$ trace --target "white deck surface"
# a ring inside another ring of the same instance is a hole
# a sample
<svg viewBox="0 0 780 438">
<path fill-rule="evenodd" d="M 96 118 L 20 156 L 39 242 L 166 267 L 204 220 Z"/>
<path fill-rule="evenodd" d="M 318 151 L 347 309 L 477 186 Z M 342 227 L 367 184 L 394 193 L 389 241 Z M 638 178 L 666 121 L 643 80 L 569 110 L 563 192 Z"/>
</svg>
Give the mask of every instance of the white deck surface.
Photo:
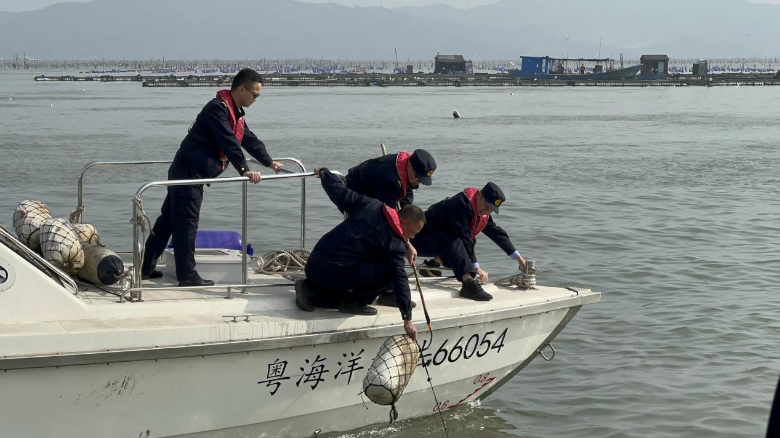
<svg viewBox="0 0 780 438">
<path fill-rule="evenodd" d="M 293 283 L 282 277 L 250 273 L 248 283 L 262 287 L 249 288 L 246 294 L 233 289 L 229 300 L 225 289 L 179 289 L 174 281 L 167 278 L 143 281 L 142 286 L 154 289 L 143 291 L 143 301 L 119 303 L 117 297 L 93 287 L 79 293 L 79 300 L 87 304 L 85 317 L 81 319 L 30 323 L 0 324 L 0 350 L 8 357 L 41 354 L 59 354 L 106 351 L 266 339 L 309 334 L 368 329 L 380 326 L 397 326 L 400 333 L 402 321 L 397 307 L 377 306 L 378 314 L 374 316 L 359 316 L 343 314 L 334 309 L 318 309 L 313 312 L 303 312 L 296 307 Z M 490 285 L 483 286 L 495 298 L 488 302 L 478 302 L 458 297 L 460 283 L 451 278 L 421 278 L 424 296 L 434 327 L 447 321 L 483 316 L 486 321 L 509 309 L 528 314 L 599 301 L 600 294 L 582 290 L 579 295 L 566 289 L 543 287 L 528 290 Z M 412 298 L 418 305 L 412 312 L 419 331 L 425 329 L 424 317 L 418 291 L 412 289 Z M 414 278 L 410 278 L 410 285 L 414 288 Z"/>
</svg>

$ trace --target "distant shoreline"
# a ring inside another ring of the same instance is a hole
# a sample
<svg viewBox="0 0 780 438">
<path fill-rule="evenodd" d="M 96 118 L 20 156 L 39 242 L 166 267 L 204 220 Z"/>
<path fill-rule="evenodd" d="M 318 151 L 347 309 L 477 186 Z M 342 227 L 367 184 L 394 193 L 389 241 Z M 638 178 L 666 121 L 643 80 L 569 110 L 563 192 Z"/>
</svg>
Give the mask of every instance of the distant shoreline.
<svg viewBox="0 0 780 438">
<path fill-rule="evenodd" d="M 245 67 L 251 67 L 265 74 L 277 73 L 281 74 L 298 73 L 352 73 L 356 72 L 371 73 L 399 72 L 411 65 L 415 72 L 429 73 L 434 71 L 434 63 L 433 59 L 421 60 L 410 60 L 397 62 L 393 60 L 338 60 L 310 59 L 212 60 L 183 60 L 161 59 L 131 60 L 124 59 L 118 60 L 103 59 L 99 60 L 49 60 L 15 57 L 11 58 L 0 58 L 0 70 L 24 70 L 75 71 L 86 74 L 149 73 L 163 73 L 231 74 Z M 710 72 L 750 72 L 767 73 L 777 71 L 780 64 L 780 58 L 765 57 L 767 58 L 738 58 L 708 59 Z M 479 60 L 473 61 L 475 73 L 480 72 L 490 73 L 503 72 L 517 68 L 518 60 Z M 669 61 L 669 72 L 687 73 L 699 59 L 673 58 Z M 626 66 L 639 64 L 639 59 L 628 59 L 623 61 Z"/>
</svg>

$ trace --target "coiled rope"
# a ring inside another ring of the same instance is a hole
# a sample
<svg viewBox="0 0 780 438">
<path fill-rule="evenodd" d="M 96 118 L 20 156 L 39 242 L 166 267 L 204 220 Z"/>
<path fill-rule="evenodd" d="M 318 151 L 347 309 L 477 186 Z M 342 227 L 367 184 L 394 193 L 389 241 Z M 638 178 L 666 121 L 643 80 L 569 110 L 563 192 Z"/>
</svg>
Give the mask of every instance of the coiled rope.
<svg viewBox="0 0 780 438">
<path fill-rule="evenodd" d="M 281 275 L 288 280 L 293 281 L 305 278 L 305 265 L 311 253 L 304 249 L 297 249 L 295 250 L 281 250 L 268 252 L 261 257 L 258 257 L 256 261 L 257 268 L 255 273 L 273 275 Z"/>
<path fill-rule="evenodd" d="M 521 273 L 497 280 L 492 283 L 498 286 L 515 286 L 519 288 L 525 289 L 534 288 L 536 284 L 535 274 L 525 274 L 527 273 Z"/>
<path fill-rule="evenodd" d="M 525 269 L 520 265 L 520 273 L 515 275 L 498 280 L 494 282 L 495 285 L 504 286 L 515 286 L 522 289 L 533 289 L 536 285 L 536 280 L 535 276 L 536 270 L 536 264 L 534 260 L 526 260 Z"/>
</svg>

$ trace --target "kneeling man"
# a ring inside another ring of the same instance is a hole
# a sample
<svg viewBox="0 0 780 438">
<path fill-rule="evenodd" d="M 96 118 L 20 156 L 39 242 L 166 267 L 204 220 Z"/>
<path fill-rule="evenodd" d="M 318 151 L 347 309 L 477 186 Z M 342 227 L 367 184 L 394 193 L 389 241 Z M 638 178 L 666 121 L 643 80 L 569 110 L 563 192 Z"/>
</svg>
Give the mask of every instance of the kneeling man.
<svg viewBox="0 0 780 438">
<path fill-rule="evenodd" d="M 416 340 L 416 330 L 411 321 L 412 302 L 405 266 L 405 257 L 414 264 L 417 256 L 407 242 L 424 227 L 425 215 L 418 206 L 408 205 L 398 211 L 377 200 L 361 195 L 347 187 L 341 178 L 323 168 L 314 170 L 331 201 L 342 211 L 348 213 L 348 218 L 322 237 L 312 251 L 305 268 L 307 279 L 296 281 L 296 304 L 302 310 L 313 311 L 315 307 L 337 307 L 340 312 L 362 315 L 374 315 L 378 311 L 369 305 L 381 293 L 391 288 L 404 323 L 404 329 L 409 336 Z"/>
<path fill-rule="evenodd" d="M 514 259 L 524 270 L 526 262 L 512 244 L 506 232 L 494 222 L 490 216 L 492 212 L 498 213 L 500 205 L 507 199 L 498 186 L 491 182 L 481 190 L 474 188 L 466 188 L 463 192 L 432 205 L 426 212 L 426 226 L 412 241 L 419 255 L 427 257 L 436 257 L 431 261 L 426 261 L 426 268 L 439 267 L 442 263 L 453 270 L 455 277 L 463 283 L 460 293 L 462 297 L 480 301 L 488 301 L 493 298 L 473 279 L 476 275 L 484 282 L 488 282 L 488 273 L 481 269 L 475 254 L 476 237 L 479 233 L 483 233 Z M 420 272 L 424 275 L 431 270 L 423 268 Z"/>
</svg>

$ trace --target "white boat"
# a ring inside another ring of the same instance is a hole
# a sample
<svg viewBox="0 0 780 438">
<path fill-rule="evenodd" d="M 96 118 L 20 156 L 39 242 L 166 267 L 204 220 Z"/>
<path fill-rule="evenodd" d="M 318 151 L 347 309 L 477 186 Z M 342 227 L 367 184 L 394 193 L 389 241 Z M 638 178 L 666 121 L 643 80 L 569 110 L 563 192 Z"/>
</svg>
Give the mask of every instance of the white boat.
<svg viewBox="0 0 780 438">
<path fill-rule="evenodd" d="M 165 437 L 181 435 L 235 437 L 308 437 L 331 431 L 344 431 L 388 421 L 388 407 L 375 405 L 361 396 L 363 376 L 386 337 L 404 333 L 397 308 L 379 306 L 376 316 L 350 316 L 322 308 L 310 313 L 296 309 L 293 282 L 279 275 L 260 274 L 248 269 L 246 253 L 216 250 L 198 252 L 199 272 L 210 279 L 204 260 L 210 260 L 211 278 L 222 277 L 214 288 L 178 288 L 171 277 L 141 282 L 137 270 L 121 285 L 98 287 L 76 282 L 20 243 L 7 229 L 0 228 L 0 424 L 5 437 Z M 551 343 L 583 305 L 599 302 L 600 292 L 538 286 L 524 290 L 511 286 L 484 285 L 495 298 L 487 303 L 458 298 L 459 282 L 445 278 L 422 278 L 423 292 L 434 330 L 431 338 L 420 306 L 414 311 L 420 345 L 439 402 L 435 401 L 424 370 L 419 365 L 397 406 L 400 419 L 428 416 L 489 396 L 539 355 L 554 354 Z M 264 177 L 264 184 L 277 179 L 300 179 L 303 194 L 301 247 L 305 245 L 305 178 L 313 176 L 294 160 L 302 172 Z M 134 253 L 121 256 L 138 263 L 143 236 L 135 226 Z M 246 199 L 246 177 L 199 181 L 203 182 L 243 184 Z M 159 181 L 138 189 L 138 200 L 147 188 L 187 182 Z M 141 163 L 92 163 L 85 171 L 96 165 L 139 164 Z M 135 219 L 140 218 L 140 204 L 136 204 Z M 79 178 L 79 208 L 83 204 Z M 246 234 L 246 214 L 242 231 Z"/>
</svg>

